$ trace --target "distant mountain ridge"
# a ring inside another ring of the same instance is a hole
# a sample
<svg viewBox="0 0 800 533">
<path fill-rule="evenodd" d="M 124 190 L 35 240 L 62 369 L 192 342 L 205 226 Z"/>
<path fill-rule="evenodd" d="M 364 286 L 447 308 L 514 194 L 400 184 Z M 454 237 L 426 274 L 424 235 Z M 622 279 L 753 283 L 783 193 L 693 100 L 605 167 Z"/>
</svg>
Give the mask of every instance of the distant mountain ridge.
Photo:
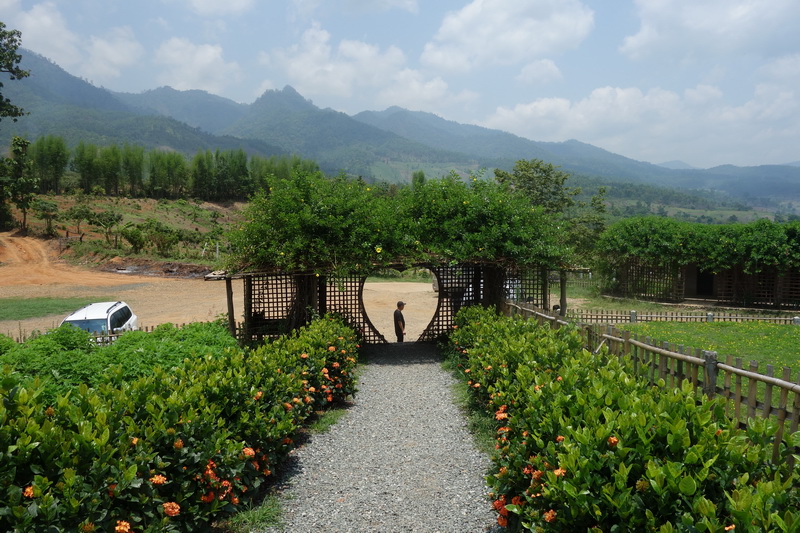
<svg viewBox="0 0 800 533">
<path fill-rule="evenodd" d="M 267 91 L 251 104 L 243 104 L 199 90 L 183 91 L 162 87 L 137 94 L 110 92 L 72 75 L 41 56 L 22 49 L 22 67 L 31 71 L 31 77 L 4 83 L 3 94 L 31 113 L 17 122 L 0 121 L 0 142 L 7 146 L 12 134 L 32 138 L 47 134 L 62 135 L 71 146 L 81 141 L 99 144 L 127 143 L 178 151 L 191 156 L 199 150 L 240 148 L 258 155 L 295 154 L 316 160 L 322 169 L 332 174 L 341 171 L 373 180 L 408 182 L 413 171 L 422 170 L 433 177 L 453 170 L 467 172 L 483 168 L 511 168 L 517 160 L 536 158 L 551 162 L 576 175 L 678 188 L 718 190 L 739 198 L 767 197 L 800 200 L 800 164 L 750 167 L 719 166 L 712 169 L 696 169 L 679 161 L 658 165 L 636 161 L 576 140 L 561 142 L 536 142 L 502 131 L 453 122 L 427 112 L 411 111 L 394 106 L 382 111 L 364 111 L 352 116 L 329 109 L 321 109 L 290 87 Z"/>
</svg>

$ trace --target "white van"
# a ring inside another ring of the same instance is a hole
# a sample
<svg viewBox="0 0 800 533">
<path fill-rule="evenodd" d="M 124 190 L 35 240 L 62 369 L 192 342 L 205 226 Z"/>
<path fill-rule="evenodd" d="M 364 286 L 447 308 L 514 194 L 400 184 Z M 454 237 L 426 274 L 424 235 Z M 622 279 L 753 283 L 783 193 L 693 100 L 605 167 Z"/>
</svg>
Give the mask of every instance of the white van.
<svg viewBox="0 0 800 533">
<path fill-rule="evenodd" d="M 105 335 L 138 329 L 138 319 L 126 302 L 119 301 L 115 302 L 100 302 L 87 305 L 72 313 L 63 320 L 62 324 L 70 324 L 91 333 Z"/>
</svg>

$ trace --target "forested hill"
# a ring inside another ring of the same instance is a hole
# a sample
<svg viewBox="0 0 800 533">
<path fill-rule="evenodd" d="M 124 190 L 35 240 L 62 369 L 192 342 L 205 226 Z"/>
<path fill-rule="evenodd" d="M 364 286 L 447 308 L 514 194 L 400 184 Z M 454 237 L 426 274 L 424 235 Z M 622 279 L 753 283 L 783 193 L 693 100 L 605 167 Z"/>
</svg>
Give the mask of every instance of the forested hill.
<svg viewBox="0 0 800 533">
<path fill-rule="evenodd" d="M 0 143 L 7 146 L 12 135 L 22 135 L 32 139 L 45 134 L 61 135 L 72 148 L 81 141 L 101 145 L 129 143 L 194 155 L 198 150 L 239 148 L 256 155 L 294 154 L 316 161 L 328 174 L 342 171 L 371 180 L 407 183 L 414 171 L 421 170 L 433 177 L 453 170 L 467 172 L 483 168 L 511 168 L 517 160 L 536 158 L 558 165 L 575 175 L 600 177 L 605 181 L 637 183 L 698 190 L 714 190 L 756 204 L 762 201 L 800 201 L 800 166 L 718 167 L 711 169 L 670 168 L 630 159 L 575 140 L 560 142 L 537 142 L 500 131 L 448 121 L 435 115 L 392 107 L 383 111 L 365 111 L 352 116 L 329 109 L 321 109 L 290 87 L 266 92 L 252 104 L 242 104 L 198 90 L 178 91 L 165 86 L 137 94 L 111 92 L 71 75 L 47 59 L 22 49 L 22 67 L 32 72 L 29 78 L 4 82 L 3 94 L 31 113 L 15 123 L 9 120 L 0 121 Z"/>
</svg>

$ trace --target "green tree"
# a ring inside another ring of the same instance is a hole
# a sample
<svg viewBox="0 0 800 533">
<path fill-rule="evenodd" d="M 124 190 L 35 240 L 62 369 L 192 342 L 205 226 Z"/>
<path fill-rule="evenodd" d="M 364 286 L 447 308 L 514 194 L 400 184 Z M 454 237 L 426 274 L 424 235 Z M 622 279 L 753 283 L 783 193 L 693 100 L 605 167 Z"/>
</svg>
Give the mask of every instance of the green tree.
<svg viewBox="0 0 800 533">
<path fill-rule="evenodd" d="M 40 198 L 36 198 L 32 203 L 32 208 L 37 217 L 45 221 L 46 225 L 45 233 L 50 236 L 55 235 L 55 232 L 52 225 L 53 221 L 57 219 L 59 214 L 58 205 L 56 202 Z"/>
<path fill-rule="evenodd" d="M 114 228 L 121 223 L 123 218 L 121 214 L 112 210 L 106 210 L 98 213 L 93 213 L 89 220 L 90 224 L 103 230 L 107 244 L 112 245 L 111 238 Z"/>
<path fill-rule="evenodd" d="M 22 213 L 22 227 L 23 231 L 27 230 L 27 214 L 36 195 L 38 188 L 38 178 L 31 172 L 31 163 L 27 155 L 27 149 L 30 143 L 26 140 L 16 136 L 12 139 L 11 154 L 8 167 L 10 178 L 10 192 L 11 200 Z"/>
<path fill-rule="evenodd" d="M 123 147 L 121 156 L 122 174 L 123 178 L 127 183 L 130 193 L 135 196 L 144 192 L 143 183 L 145 152 L 143 147 L 130 145 L 126 143 Z"/>
<path fill-rule="evenodd" d="M 94 187 L 99 184 L 99 172 L 98 149 L 96 145 L 84 143 L 82 140 L 76 148 L 72 162 L 72 167 L 79 175 L 79 184 L 84 193 L 90 194 Z"/>
<path fill-rule="evenodd" d="M 512 172 L 510 173 L 500 169 L 495 169 L 495 176 L 498 182 L 521 192 L 528 197 L 533 205 L 541 206 L 547 214 L 563 213 L 575 204 L 574 198 L 582 192 L 580 188 L 566 187 L 565 182 L 569 179 L 570 174 L 549 163 L 537 159 L 517 161 Z"/>
<path fill-rule="evenodd" d="M 76 231 L 79 235 L 81 232 L 81 222 L 90 220 L 94 213 L 89 206 L 83 203 L 77 203 L 69 208 L 62 216 L 63 219 L 74 222 L 76 226 Z"/>
<path fill-rule="evenodd" d="M 37 138 L 31 145 L 29 149 L 29 156 L 33 164 L 33 170 L 39 179 L 39 192 L 43 194 L 50 192 L 57 194 L 60 192 L 60 183 L 69 162 L 70 153 L 63 137 L 50 135 Z"/>
<path fill-rule="evenodd" d="M 116 145 L 111 145 L 100 149 L 98 155 L 98 169 L 101 182 L 107 194 L 116 196 L 119 195 L 122 175 L 122 158 L 120 148 Z"/>
<path fill-rule="evenodd" d="M 216 189 L 214 185 L 215 179 L 214 157 L 209 149 L 204 151 L 199 151 L 194 157 L 191 164 L 191 190 L 194 197 L 206 200 L 216 200 Z"/>
<path fill-rule="evenodd" d="M 419 170 L 412 173 L 412 186 L 415 188 L 421 187 L 425 182 L 426 179 L 424 171 Z"/>
<path fill-rule="evenodd" d="M 17 30 L 8 30 L 3 22 L 0 22 L 0 71 L 8 74 L 10 80 L 17 80 L 28 76 L 29 72 L 18 67 L 22 57 L 16 52 L 21 44 L 21 32 Z M 25 115 L 24 109 L 12 104 L 11 101 L 0 93 L 0 121 L 4 117 L 11 117 L 15 122 L 18 117 Z M 0 83 L 1 90 L 4 83 Z"/>
</svg>

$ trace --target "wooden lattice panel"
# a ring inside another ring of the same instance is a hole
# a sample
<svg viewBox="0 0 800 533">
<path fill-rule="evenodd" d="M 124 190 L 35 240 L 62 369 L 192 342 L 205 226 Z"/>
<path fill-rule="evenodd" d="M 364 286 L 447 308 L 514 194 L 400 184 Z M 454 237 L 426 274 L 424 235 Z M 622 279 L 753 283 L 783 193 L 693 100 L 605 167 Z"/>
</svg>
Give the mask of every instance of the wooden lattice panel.
<svg viewBox="0 0 800 533">
<path fill-rule="evenodd" d="M 616 277 L 617 283 L 614 293 L 620 296 L 665 301 L 681 301 L 684 296 L 684 277 L 681 269 L 674 266 L 655 266 L 642 263 L 633 259 L 618 269 Z"/>
<path fill-rule="evenodd" d="M 245 323 L 247 335 L 252 339 L 260 340 L 264 338 L 289 333 L 301 318 L 297 316 L 297 276 L 281 274 L 273 275 L 251 275 L 244 278 L 245 302 L 245 309 L 250 311 L 245 315 Z"/>
<path fill-rule="evenodd" d="M 380 334 L 368 318 L 363 302 L 363 291 L 366 277 L 330 278 L 327 284 L 325 304 L 320 310 L 325 309 L 329 312 L 339 314 L 357 331 L 363 342 L 373 344 L 387 342 L 384 336 Z"/>
</svg>

